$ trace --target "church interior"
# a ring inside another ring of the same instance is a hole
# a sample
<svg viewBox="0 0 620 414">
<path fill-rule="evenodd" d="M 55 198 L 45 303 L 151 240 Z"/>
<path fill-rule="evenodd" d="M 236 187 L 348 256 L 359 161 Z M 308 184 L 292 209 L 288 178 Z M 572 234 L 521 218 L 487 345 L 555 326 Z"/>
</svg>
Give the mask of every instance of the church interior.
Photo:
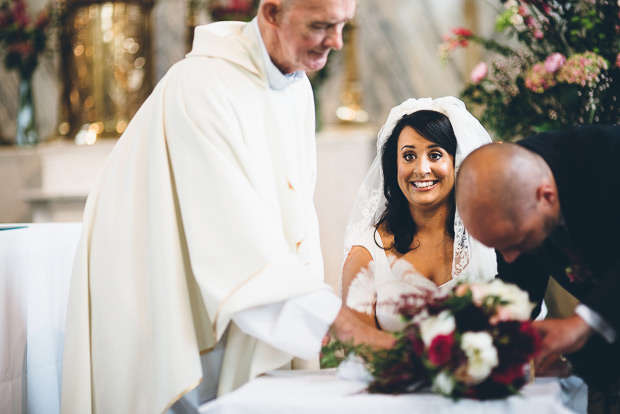
<svg viewBox="0 0 620 414">
<path fill-rule="evenodd" d="M 17 268 L 31 273 L 70 270 L 87 197 L 107 158 L 139 107 L 168 70 L 191 50 L 194 27 L 219 20 L 251 19 L 257 0 L 58 0 L 57 9 L 49 9 L 48 18 L 58 18 L 47 26 L 44 43 L 28 73 L 0 64 L 0 225 L 0 238 L 4 229 L 28 226 L 45 233 L 50 222 L 58 225 L 30 245 L 27 239 L 6 242 L 39 255 L 44 262 Z M 501 141 L 510 133 L 497 118 L 485 124 L 485 98 L 472 92 L 487 74 L 486 62 L 494 55 L 488 43 L 473 41 L 471 35 L 519 50 L 523 41 L 507 31 L 497 31 L 498 17 L 506 14 L 508 0 L 358 0 L 355 18 L 344 27 L 344 48 L 331 52 L 325 69 L 308 75 L 315 93 L 317 177 L 314 201 L 318 217 L 326 283 L 339 293 L 343 256 L 343 241 L 348 218 L 360 185 L 376 153 L 377 135 L 391 108 L 409 98 L 454 96 L 463 98 L 468 109 L 481 118 L 492 139 Z M 57 412 L 58 394 L 20 378 L 6 385 L 0 374 L 0 412 Z M 30 281 L 0 281 L 0 325 L 11 319 L 16 311 L 4 311 L 1 304 L 15 301 L 10 292 L 17 285 L 24 296 L 35 291 L 33 301 L 46 302 L 42 290 L 67 289 L 67 279 L 60 286 L 35 278 Z M 551 286 L 546 297 L 551 315 L 561 316 L 571 312 L 577 302 L 558 286 Z M 9 360 L 0 355 L 0 370 L 18 369 L 30 359 L 29 350 L 22 349 Z M 50 5 L 47 0 L 28 0 L 28 14 L 33 22 Z M 23 345 L 30 334 L 23 327 L 19 339 L 5 340 L 0 334 L 0 351 Z M 44 394 L 40 401 L 22 407 L 25 390 Z M 0 7 L 0 57 L 5 58 L 12 47 L 2 38 L 3 21 Z M 592 395 L 590 413 L 614 412 L 618 405 L 596 409 Z M 58 372 L 43 372 L 41 378 L 57 383 Z M 17 306 L 27 319 L 30 302 Z M 0 277 L 13 265 L 0 261 Z M 55 344 L 52 359 L 63 353 Z M 52 316 L 59 322 L 65 307 Z M 460 33 L 454 28 L 466 28 L 470 35 Z M 56 409 L 43 408 L 48 404 L 56 404 Z M 521 116 L 505 112 L 505 118 Z"/>
</svg>

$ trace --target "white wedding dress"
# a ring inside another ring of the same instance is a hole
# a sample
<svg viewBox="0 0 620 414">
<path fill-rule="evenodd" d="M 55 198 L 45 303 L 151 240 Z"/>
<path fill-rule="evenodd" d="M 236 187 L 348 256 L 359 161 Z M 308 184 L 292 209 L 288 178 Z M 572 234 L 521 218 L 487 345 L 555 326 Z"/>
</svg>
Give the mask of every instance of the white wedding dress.
<svg viewBox="0 0 620 414">
<path fill-rule="evenodd" d="M 352 281 L 347 299 L 347 305 L 351 308 L 370 314 L 374 308 L 378 323 L 383 330 L 392 331 L 403 329 L 403 323 L 399 314 L 397 303 L 402 294 L 431 292 L 438 294 L 443 290 L 450 289 L 460 282 L 484 282 L 492 280 L 496 272 L 495 262 L 486 264 L 487 269 L 479 269 L 475 272 L 453 272 L 453 279 L 439 286 L 435 285 L 432 281 L 418 273 L 404 261 L 393 261 L 388 259 L 378 232 L 371 225 L 353 245 L 363 247 L 369 252 L 373 259 L 368 270 L 362 272 Z M 480 268 L 474 263 L 469 263 L 469 267 Z"/>
</svg>

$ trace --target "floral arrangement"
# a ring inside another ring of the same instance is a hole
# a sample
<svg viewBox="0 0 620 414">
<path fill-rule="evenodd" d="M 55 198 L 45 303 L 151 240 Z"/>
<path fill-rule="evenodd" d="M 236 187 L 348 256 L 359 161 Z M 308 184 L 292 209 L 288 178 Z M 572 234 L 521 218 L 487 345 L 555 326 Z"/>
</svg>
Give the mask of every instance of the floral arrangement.
<svg viewBox="0 0 620 414">
<path fill-rule="evenodd" d="M 256 14 L 259 1 L 257 0 L 212 0 L 208 2 L 207 9 L 209 13 L 214 21 L 226 20 L 245 21 L 251 20 Z"/>
<path fill-rule="evenodd" d="M 516 39 L 517 47 L 510 47 L 491 39 L 484 38 L 464 28 L 453 29 L 452 34 L 445 37 L 439 48 L 440 58 L 445 62 L 455 50 L 476 42 L 488 51 L 488 60 L 478 64 L 471 73 L 471 80 L 461 93 L 463 99 L 479 107 L 481 122 L 495 133 L 497 139 L 510 141 L 536 133 L 581 124 L 614 124 L 620 122 L 620 106 L 617 100 L 620 90 L 620 0 L 503 0 L 504 11 L 496 19 L 496 30 Z"/>
<path fill-rule="evenodd" d="M 404 329 L 394 333 L 397 340 L 395 346 L 390 350 L 373 351 L 364 346 L 350 347 L 335 341 L 323 348 L 323 366 L 332 366 L 341 363 L 342 354 L 338 355 L 340 349 L 348 359 L 352 353 L 362 357 L 371 376 L 368 388 L 369 392 L 390 393 L 411 392 L 430 388 L 435 392 L 452 398 L 497 399 L 504 398 L 517 393 L 527 380 L 529 363 L 539 349 L 540 339 L 529 320 L 534 305 L 529 302 L 528 295 L 515 286 L 497 279 L 487 284 L 460 284 L 446 294 L 435 295 L 431 292 L 404 294 L 399 301 L 399 312 L 406 322 Z"/>
<path fill-rule="evenodd" d="M 27 6 L 24 0 L 0 0 L 0 54 L 7 69 L 17 69 L 22 77 L 30 77 L 33 73 L 37 66 L 39 56 L 45 49 L 52 20 L 53 10 L 51 6 L 43 9 L 32 22 L 27 12 Z"/>
</svg>

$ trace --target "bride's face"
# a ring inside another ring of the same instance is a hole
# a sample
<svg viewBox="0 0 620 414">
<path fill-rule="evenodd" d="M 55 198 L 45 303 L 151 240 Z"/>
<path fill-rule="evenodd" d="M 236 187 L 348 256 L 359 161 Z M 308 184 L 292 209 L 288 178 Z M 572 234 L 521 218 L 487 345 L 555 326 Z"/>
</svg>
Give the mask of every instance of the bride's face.
<svg viewBox="0 0 620 414">
<path fill-rule="evenodd" d="M 444 149 L 437 144 L 427 140 L 419 134 L 412 128 L 407 126 L 402 131 L 398 139 L 397 152 L 398 185 L 412 207 L 437 207 L 448 202 L 449 196 L 454 186 L 455 177 L 453 157 Z"/>
</svg>

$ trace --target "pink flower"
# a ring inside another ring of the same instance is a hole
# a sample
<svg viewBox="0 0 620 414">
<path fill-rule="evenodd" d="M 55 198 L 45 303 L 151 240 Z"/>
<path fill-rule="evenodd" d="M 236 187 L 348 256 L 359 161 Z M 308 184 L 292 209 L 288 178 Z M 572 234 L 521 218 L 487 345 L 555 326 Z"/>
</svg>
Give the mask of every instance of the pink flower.
<svg viewBox="0 0 620 414">
<path fill-rule="evenodd" d="M 566 62 L 566 58 L 560 53 L 554 53 L 545 58 L 544 64 L 545 70 L 549 73 L 554 73 L 558 71 L 564 64 Z"/>
<path fill-rule="evenodd" d="M 445 61 L 449 58 L 453 51 L 460 47 L 464 48 L 468 46 L 468 40 L 473 36 L 472 32 L 466 29 L 460 28 L 456 28 L 451 31 L 457 36 L 443 35 L 442 37 L 443 43 L 439 47 L 439 54 L 441 61 L 445 63 Z"/>
<path fill-rule="evenodd" d="M 469 38 L 473 36 L 473 34 L 470 30 L 463 28 L 455 28 L 451 30 L 454 34 L 460 37 L 462 37 Z"/>
<path fill-rule="evenodd" d="M 16 0 L 13 4 L 13 17 L 18 26 L 25 27 L 29 25 L 30 21 L 26 11 L 26 3 L 22 0 Z"/>
<path fill-rule="evenodd" d="M 588 51 L 580 54 L 575 54 L 569 57 L 559 71 L 557 75 L 557 81 L 565 83 L 593 87 L 598 82 L 601 72 L 608 69 L 608 62 L 602 57 L 592 52 Z"/>
<path fill-rule="evenodd" d="M 544 37 L 544 33 L 539 29 L 536 29 L 533 34 L 536 39 L 542 39 Z"/>
<path fill-rule="evenodd" d="M 553 75 L 546 70 L 544 63 L 536 63 L 527 71 L 525 79 L 525 86 L 532 91 L 536 93 L 542 93 L 546 90 L 556 85 L 557 82 Z"/>
<path fill-rule="evenodd" d="M 455 294 L 457 297 L 461 297 L 468 293 L 469 292 L 469 288 L 468 285 L 464 284 L 461 284 L 457 286 L 455 290 Z"/>
<path fill-rule="evenodd" d="M 486 63 L 484 62 L 480 62 L 475 66 L 470 75 L 473 82 L 476 84 L 480 83 L 486 76 L 488 72 L 488 67 Z"/>
</svg>

